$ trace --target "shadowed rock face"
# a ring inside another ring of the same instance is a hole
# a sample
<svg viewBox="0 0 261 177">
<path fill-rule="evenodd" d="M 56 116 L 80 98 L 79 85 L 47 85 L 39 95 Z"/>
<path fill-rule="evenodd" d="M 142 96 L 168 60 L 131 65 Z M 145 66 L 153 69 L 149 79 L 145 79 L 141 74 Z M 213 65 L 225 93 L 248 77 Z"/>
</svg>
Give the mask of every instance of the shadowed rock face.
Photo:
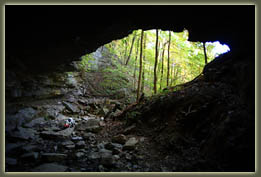
<svg viewBox="0 0 261 177">
<path fill-rule="evenodd" d="M 115 39 L 123 38 L 134 30 L 139 29 L 154 29 L 171 30 L 175 32 L 181 31 L 185 28 L 189 30 L 189 39 L 192 41 L 213 41 L 218 40 L 229 45 L 232 52 L 253 53 L 255 36 L 254 35 L 255 6 L 191 6 L 91 6 L 9 6 L 7 5 L 5 9 L 6 15 L 6 26 L 5 30 L 6 34 L 6 67 L 8 68 L 40 73 L 58 69 L 60 64 L 68 64 L 72 61 L 87 53 L 94 52 L 98 47 Z"/>
</svg>

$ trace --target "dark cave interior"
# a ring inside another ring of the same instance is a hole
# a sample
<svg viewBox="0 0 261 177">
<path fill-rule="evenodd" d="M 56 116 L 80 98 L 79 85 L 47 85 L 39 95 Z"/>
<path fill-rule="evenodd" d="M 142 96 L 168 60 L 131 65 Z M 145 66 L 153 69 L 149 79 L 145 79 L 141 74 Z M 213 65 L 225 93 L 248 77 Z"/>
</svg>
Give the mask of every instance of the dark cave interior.
<svg viewBox="0 0 261 177">
<path fill-rule="evenodd" d="M 189 30 L 189 40 L 205 42 L 210 41 L 220 41 L 220 43 L 229 45 L 231 50 L 229 54 L 219 57 L 206 65 L 203 72 L 205 76 L 204 81 L 211 90 L 205 89 L 202 85 L 203 95 L 210 95 L 216 98 L 224 90 L 231 87 L 231 93 L 235 95 L 237 102 L 242 108 L 233 103 L 231 107 L 237 113 L 227 120 L 219 119 L 219 113 L 227 112 L 225 104 L 233 99 L 226 102 L 226 97 L 224 97 L 224 106 L 219 106 L 213 101 L 206 118 L 201 122 L 198 127 L 208 127 L 205 131 L 210 132 L 201 147 L 202 153 L 211 159 L 217 160 L 221 164 L 225 164 L 216 171 L 255 171 L 255 137 L 254 133 L 255 123 L 254 117 L 255 113 L 255 5 L 141 5 L 137 6 L 131 5 L 80 5 L 69 6 L 63 5 L 59 6 L 37 5 L 24 6 L 16 5 L 5 5 L 5 67 L 8 73 L 14 72 L 29 75 L 47 74 L 54 71 L 74 71 L 70 63 L 79 60 L 81 56 L 93 52 L 99 47 L 112 41 L 126 36 L 134 30 L 141 29 L 145 30 L 154 29 L 170 30 L 178 33 L 185 29 Z M 149 111 L 143 113 L 145 123 L 150 121 L 147 117 L 153 117 L 162 116 L 152 111 L 158 109 L 165 110 L 164 115 L 174 115 L 171 106 L 176 105 L 175 97 L 169 96 L 162 109 L 160 104 L 150 105 Z M 193 171 L 204 170 L 213 171 L 212 166 L 210 169 L 199 163 L 191 165 L 188 169 L 182 166 L 177 170 Z M 189 136 L 199 130 L 195 129 L 194 122 L 188 119 L 185 128 L 180 131 Z M 6 102 L 6 112 L 12 112 L 14 102 Z M 219 83 L 216 90 L 209 86 L 207 84 Z M 214 124 L 215 129 L 211 130 L 208 125 L 204 124 L 204 120 L 210 125 Z M 21 168 L 8 167 L 11 172 L 13 168 L 23 171 Z M 5 144 L 14 143 L 12 138 Z M 6 85 L 13 82 L 8 78 Z M 206 96 L 203 100 L 211 99 Z M 11 161 L 9 165 L 16 164 Z M 7 95 L 6 100 L 11 100 Z M 175 171 L 174 167 L 169 171 Z"/>
</svg>

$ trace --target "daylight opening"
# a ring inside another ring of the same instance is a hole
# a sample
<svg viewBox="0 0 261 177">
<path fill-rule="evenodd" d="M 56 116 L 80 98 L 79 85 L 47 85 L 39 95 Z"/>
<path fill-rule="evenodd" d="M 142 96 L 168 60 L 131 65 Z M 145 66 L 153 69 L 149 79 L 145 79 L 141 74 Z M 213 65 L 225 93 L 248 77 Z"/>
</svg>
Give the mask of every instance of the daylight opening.
<svg viewBox="0 0 261 177">
<path fill-rule="evenodd" d="M 82 56 L 81 67 L 88 72 L 98 72 L 103 73 L 103 81 L 100 83 L 102 87 L 111 88 L 108 92 L 122 88 L 131 88 L 134 94 L 138 89 L 140 93 L 143 93 L 147 96 L 162 92 L 165 88 L 169 88 L 190 81 L 201 74 L 204 66 L 218 56 L 231 50 L 226 44 L 222 44 L 218 41 L 208 42 L 204 43 L 200 42 L 194 42 L 188 41 L 189 35 L 189 31 L 185 29 L 181 32 L 177 32 L 158 30 L 152 29 L 154 30 L 136 30 L 126 37 L 118 40 L 115 40 L 99 48 L 93 53 Z"/>
</svg>

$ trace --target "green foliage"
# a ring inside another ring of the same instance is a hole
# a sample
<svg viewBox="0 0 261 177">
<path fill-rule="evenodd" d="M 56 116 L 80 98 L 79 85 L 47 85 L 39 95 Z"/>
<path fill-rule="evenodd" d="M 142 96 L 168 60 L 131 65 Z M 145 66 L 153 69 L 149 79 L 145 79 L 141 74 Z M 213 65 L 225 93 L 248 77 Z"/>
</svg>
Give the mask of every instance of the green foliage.
<svg viewBox="0 0 261 177">
<path fill-rule="evenodd" d="M 133 33 L 122 39 L 113 41 L 103 46 L 108 49 L 111 55 L 114 67 L 104 69 L 104 81 L 102 85 L 113 90 L 124 87 L 133 88 L 133 83 L 137 82 L 137 78 L 139 71 L 139 63 L 140 41 L 141 30 L 135 30 Z M 185 30 L 182 32 L 171 32 L 170 55 L 170 67 L 169 86 L 172 87 L 189 81 L 193 79 L 201 73 L 205 65 L 203 43 L 197 42 L 192 42 L 188 41 L 189 35 L 189 31 Z M 153 73 L 155 58 L 155 46 L 156 34 L 155 30 L 148 30 L 143 32 L 146 36 L 146 47 L 143 51 L 143 70 L 145 74 L 144 84 L 145 86 L 144 91 L 146 95 L 151 95 L 153 88 Z M 169 34 L 169 31 L 163 31 L 159 30 L 159 54 L 157 74 L 158 81 L 157 84 L 158 91 L 161 83 L 162 90 L 167 87 L 167 66 Z M 222 52 L 215 50 L 217 43 L 206 42 L 206 45 L 208 62 L 212 61 L 218 55 L 222 54 Z M 92 66 L 92 62 L 89 62 L 93 59 L 91 54 L 83 56 L 81 66 L 87 71 L 91 71 Z M 127 67 L 125 64 L 130 51 L 132 40 L 134 35 L 136 35 L 130 59 Z M 162 56 L 163 45 L 166 42 L 163 63 L 164 71 L 161 77 Z M 136 77 L 134 81 L 130 82 L 125 78 L 132 78 L 133 80 L 134 70 Z M 161 78 L 162 77 L 162 82 L 160 82 Z"/>
<path fill-rule="evenodd" d="M 87 54 L 81 57 L 82 58 L 80 64 L 80 68 L 85 71 L 87 71 L 85 72 L 91 71 L 92 66 L 95 65 L 90 61 L 94 61 L 95 60 L 92 56 L 92 54 Z"/>
</svg>

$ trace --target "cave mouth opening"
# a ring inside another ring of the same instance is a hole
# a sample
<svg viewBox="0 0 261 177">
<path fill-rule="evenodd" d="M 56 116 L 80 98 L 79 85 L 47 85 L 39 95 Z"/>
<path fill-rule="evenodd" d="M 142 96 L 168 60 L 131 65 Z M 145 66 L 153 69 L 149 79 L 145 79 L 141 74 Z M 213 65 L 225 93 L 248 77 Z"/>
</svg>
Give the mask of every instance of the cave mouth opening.
<svg viewBox="0 0 261 177">
<path fill-rule="evenodd" d="M 144 30 L 140 29 L 134 31 L 124 38 L 113 40 L 106 44 L 101 46 L 94 52 L 81 56 L 80 67 L 87 72 L 92 72 L 114 73 L 110 76 L 105 76 L 105 82 L 103 85 L 113 88 L 113 85 L 118 85 L 115 87 L 130 87 L 134 93 L 139 89 L 146 95 L 152 95 L 155 91 L 155 76 L 156 78 L 156 89 L 158 93 L 169 87 L 174 87 L 177 85 L 183 84 L 192 80 L 201 74 L 205 65 L 213 60 L 220 55 L 229 52 L 231 48 L 226 44 L 222 44 L 218 41 L 208 42 L 195 42 L 189 41 L 189 31 L 186 29 L 180 32 L 175 32 L 167 30 L 155 29 Z M 122 79 L 117 79 L 117 77 L 127 78 L 130 83 L 120 83 Z M 140 64 L 142 61 L 142 66 L 140 69 Z M 140 74 L 142 78 L 138 78 Z"/>
</svg>

